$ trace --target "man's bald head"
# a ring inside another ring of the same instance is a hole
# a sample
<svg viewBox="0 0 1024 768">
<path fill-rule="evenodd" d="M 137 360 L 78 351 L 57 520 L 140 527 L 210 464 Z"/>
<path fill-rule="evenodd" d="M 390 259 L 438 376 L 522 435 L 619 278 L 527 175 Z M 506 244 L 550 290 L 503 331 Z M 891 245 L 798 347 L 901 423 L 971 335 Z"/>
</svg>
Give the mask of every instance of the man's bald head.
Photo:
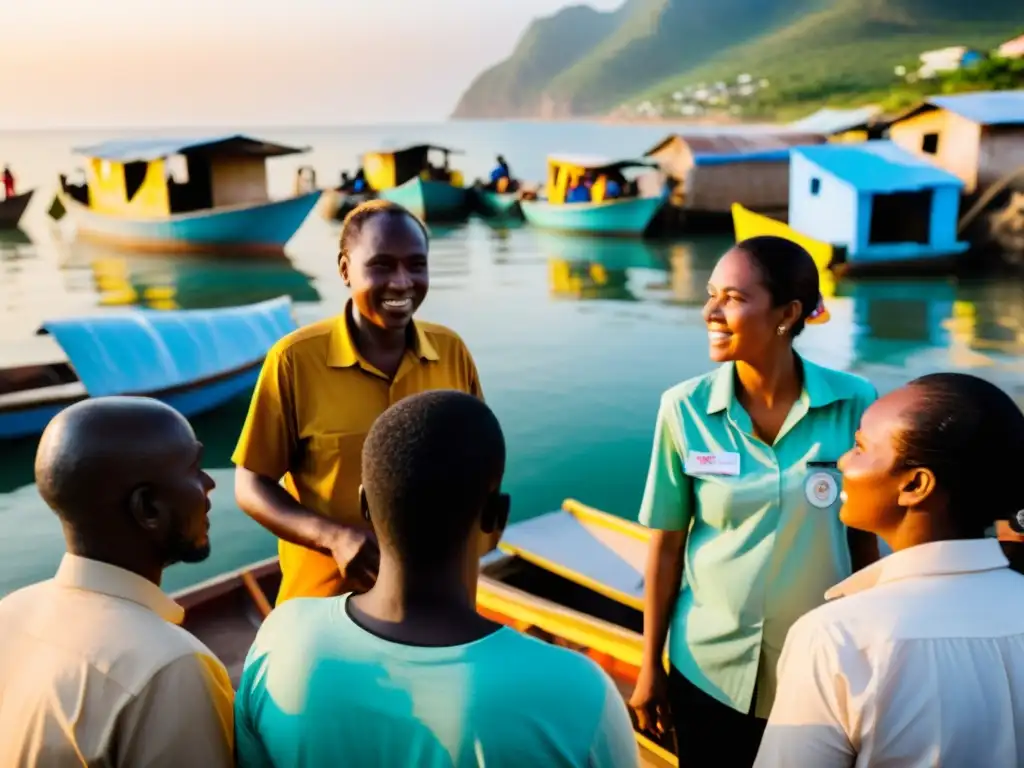
<svg viewBox="0 0 1024 768">
<path fill-rule="evenodd" d="M 202 449 L 188 421 L 174 409 L 154 399 L 138 397 L 109 397 L 86 400 L 61 411 L 44 430 L 36 455 L 35 474 L 39 494 L 61 519 L 72 549 L 110 548 L 106 545 L 120 538 L 122 546 L 148 545 L 154 555 L 168 562 L 204 559 L 208 551 L 207 495 L 214 483 L 198 466 Z"/>
</svg>

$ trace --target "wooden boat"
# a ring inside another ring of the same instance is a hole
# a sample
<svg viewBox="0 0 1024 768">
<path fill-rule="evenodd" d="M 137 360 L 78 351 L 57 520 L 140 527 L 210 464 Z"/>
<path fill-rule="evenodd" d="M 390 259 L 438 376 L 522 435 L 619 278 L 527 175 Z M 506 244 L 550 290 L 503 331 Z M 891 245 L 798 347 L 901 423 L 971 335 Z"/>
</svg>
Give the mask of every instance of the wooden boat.
<svg viewBox="0 0 1024 768">
<path fill-rule="evenodd" d="M 141 395 L 159 398 L 189 417 L 212 409 L 253 388 L 266 353 L 277 340 L 296 328 L 288 296 L 261 303 L 224 309 L 163 311 L 145 310 L 122 310 L 85 317 L 73 317 L 45 322 L 39 333 L 51 335 L 68 358 L 61 362 L 0 369 L 0 440 L 38 435 L 58 412 L 71 404 L 92 397 L 115 395 Z"/>
<path fill-rule="evenodd" d="M 115 140 L 73 150 L 88 159 L 85 184 L 72 185 L 63 176 L 57 198 L 76 226 L 79 237 L 140 249 L 161 251 L 260 250 L 280 252 L 300 227 L 322 194 L 316 190 L 272 202 L 267 191 L 266 159 L 309 151 L 238 135 L 187 139 Z"/>
<path fill-rule="evenodd" d="M 522 200 L 520 204 L 525 220 L 532 225 L 544 229 L 569 233 L 582 233 L 594 235 L 642 236 L 666 201 L 666 188 L 661 174 L 655 171 L 629 185 L 635 188 L 632 194 L 606 199 L 605 192 L 609 175 L 633 168 L 654 168 L 653 164 L 643 160 L 613 160 L 605 158 L 559 155 L 548 156 L 548 178 L 546 188 L 546 199 Z M 587 176 L 593 179 L 590 202 L 566 202 L 568 190 Z"/>
<path fill-rule="evenodd" d="M 319 208 L 322 217 L 329 221 L 343 221 L 349 212 L 362 203 L 375 198 L 376 194 L 372 192 L 348 193 L 331 189 L 324 191 Z"/>
<path fill-rule="evenodd" d="M 424 221 L 457 221 L 468 217 L 470 206 L 469 190 L 465 189 L 462 172 L 449 168 L 450 156 L 460 151 L 440 146 L 423 144 L 397 149 L 381 149 L 366 154 L 363 159 L 363 168 L 368 185 L 381 197 L 402 205 Z M 440 164 L 430 162 L 432 152 L 441 154 Z"/>
<path fill-rule="evenodd" d="M 504 218 L 521 215 L 519 192 L 500 192 L 478 188 L 474 188 L 473 193 L 475 208 L 483 217 Z"/>
<path fill-rule="evenodd" d="M 30 190 L 28 191 L 0 201 L 0 229 L 12 229 L 17 228 L 23 215 L 29 204 L 36 190 Z"/>
<path fill-rule="evenodd" d="M 567 499 L 561 510 L 509 526 L 498 549 L 483 556 L 477 602 L 479 612 L 488 618 L 553 643 L 587 654 L 605 669 L 627 698 L 635 685 L 642 656 L 642 572 L 649 532 L 640 526 Z M 271 610 L 281 579 L 276 557 L 177 593 L 174 597 L 186 610 L 185 627 L 199 637 L 224 663 L 237 686 L 247 652 L 263 619 Z M 637 733 L 642 765 L 660 768 L 679 765 L 667 743 L 658 744 Z"/>
</svg>

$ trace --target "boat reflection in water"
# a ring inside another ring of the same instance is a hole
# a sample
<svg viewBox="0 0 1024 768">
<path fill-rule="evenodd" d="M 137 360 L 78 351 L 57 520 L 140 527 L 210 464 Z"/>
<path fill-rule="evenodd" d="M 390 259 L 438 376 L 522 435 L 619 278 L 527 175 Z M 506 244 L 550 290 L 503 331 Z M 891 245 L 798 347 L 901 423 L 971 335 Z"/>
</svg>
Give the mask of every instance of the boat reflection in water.
<svg viewBox="0 0 1024 768">
<path fill-rule="evenodd" d="M 840 282 L 837 293 L 841 297 L 849 300 L 852 307 L 852 351 L 855 358 L 866 363 L 906 366 L 914 356 L 945 355 L 950 343 L 947 323 L 954 315 L 957 293 L 955 282 L 945 280 L 905 281 L 872 281 Z"/>
<path fill-rule="evenodd" d="M 570 236 L 538 231 L 537 238 L 540 251 L 548 257 L 550 289 L 554 296 L 582 300 L 638 301 L 637 291 L 643 287 L 643 280 L 636 287 L 630 283 L 633 277 L 644 271 L 663 273 L 668 271 L 667 248 L 641 239 L 609 239 L 596 237 Z"/>
<path fill-rule="evenodd" d="M 286 294 L 296 303 L 317 303 L 321 298 L 310 275 L 296 269 L 286 256 L 240 259 L 209 256 L 134 256 L 119 250 L 75 243 L 65 267 L 80 267 L 89 270 L 103 306 L 138 306 L 153 309 L 209 309 L 253 304 Z"/>
</svg>

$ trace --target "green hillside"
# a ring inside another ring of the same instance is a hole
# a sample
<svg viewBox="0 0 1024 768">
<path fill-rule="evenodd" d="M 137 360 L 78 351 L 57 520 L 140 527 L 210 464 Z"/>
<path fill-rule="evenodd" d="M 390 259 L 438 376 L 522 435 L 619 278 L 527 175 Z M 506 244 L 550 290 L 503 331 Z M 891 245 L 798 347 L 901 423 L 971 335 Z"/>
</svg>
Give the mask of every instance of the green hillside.
<svg viewBox="0 0 1024 768">
<path fill-rule="evenodd" d="M 708 0 L 629 0 L 616 12 L 602 14 L 580 5 L 532 24 L 511 57 L 478 77 L 460 100 L 454 117 L 577 116 L 606 114 L 617 107 L 649 101 L 659 105 L 669 102 L 672 93 L 705 83 L 730 82 L 744 72 L 769 84 L 742 102 L 743 113 L 762 117 L 804 111 L 825 102 L 850 103 L 886 95 L 894 84 L 894 66 L 914 62 L 921 51 L 961 44 L 988 50 L 1024 30 L 1024 3 L 1002 0 Z"/>
<path fill-rule="evenodd" d="M 460 100 L 452 117 L 532 117 L 542 114 L 544 93 L 550 81 L 586 55 L 617 29 L 622 22 L 625 9 L 608 13 L 599 12 L 588 6 L 579 5 L 565 8 L 552 16 L 534 20 L 521 37 L 511 57 L 478 75 Z"/>
<path fill-rule="evenodd" d="M 884 99 L 896 84 L 893 72 L 897 64 L 913 64 L 921 52 L 959 44 L 987 51 L 1024 30 L 1024 4 L 1008 4 L 1000 0 L 834 0 L 830 7 L 807 15 L 785 28 L 767 34 L 750 43 L 733 46 L 718 53 L 703 64 L 666 79 L 632 96 L 633 100 L 662 99 L 681 88 L 704 82 L 730 81 L 743 72 L 768 79 L 771 85 L 755 98 L 749 113 L 788 116 L 824 103 L 840 104 L 862 102 L 871 98 Z"/>
</svg>

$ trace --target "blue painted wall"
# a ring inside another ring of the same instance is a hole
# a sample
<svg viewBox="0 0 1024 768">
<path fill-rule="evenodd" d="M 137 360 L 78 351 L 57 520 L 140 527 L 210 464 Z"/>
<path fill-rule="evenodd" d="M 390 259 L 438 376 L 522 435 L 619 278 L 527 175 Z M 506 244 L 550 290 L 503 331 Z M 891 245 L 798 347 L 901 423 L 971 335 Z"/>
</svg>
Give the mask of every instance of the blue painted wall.
<svg viewBox="0 0 1024 768">
<path fill-rule="evenodd" d="M 799 154 L 794 152 L 791 160 L 789 221 L 791 226 L 802 233 L 833 245 L 846 247 L 850 261 L 873 262 L 937 257 L 963 252 L 968 244 L 956 240 L 961 188 L 954 182 L 933 187 L 929 243 L 896 243 L 870 244 L 870 233 L 874 193 L 858 191 L 855 187 Z M 908 192 L 918 188 L 908 185 Z"/>
<path fill-rule="evenodd" d="M 798 153 L 791 155 L 790 174 L 789 224 L 798 231 L 815 239 L 852 249 L 858 238 L 858 194 L 852 186 L 825 171 Z M 812 186 L 813 180 L 818 180 L 816 193 Z"/>
</svg>

